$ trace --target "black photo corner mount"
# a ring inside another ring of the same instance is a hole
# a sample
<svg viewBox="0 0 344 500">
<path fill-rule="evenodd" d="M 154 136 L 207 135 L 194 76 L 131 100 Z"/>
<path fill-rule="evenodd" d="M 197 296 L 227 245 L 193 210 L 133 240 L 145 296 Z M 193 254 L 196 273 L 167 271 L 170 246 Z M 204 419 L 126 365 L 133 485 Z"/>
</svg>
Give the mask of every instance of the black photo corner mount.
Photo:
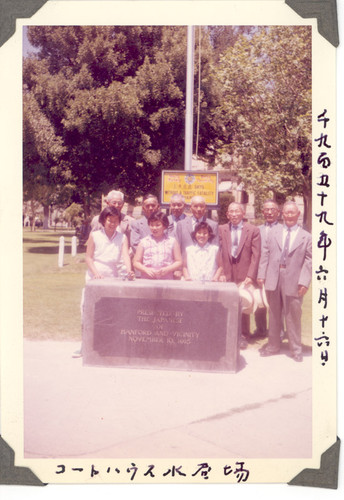
<svg viewBox="0 0 344 500">
<path fill-rule="evenodd" d="M 336 0 L 285 0 L 285 3 L 299 15 L 304 18 L 317 18 L 319 34 L 336 47 L 339 45 L 338 19 L 337 16 L 337 4 Z M 15 22 L 16 18 L 26 18 L 30 17 L 45 4 L 49 0 L 0 0 L 0 47 L 12 36 L 15 31 Z"/>
<path fill-rule="evenodd" d="M 16 467 L 14 463 L 15 455 L 14 451 L 12 449 L 0 435 L 0 484 L 7 485 L 17 485 L 40 486 L 45 486 L 46 484 L 41 482 L 37 477 L 29 468 L 23 467 Z"/>
<path fill-rule="evenodd" d="M 320 469 L 309 469 L 307 468 L 302 471 L 289 482 L 288 485 L 317 487 L 319 488 L 338 489 L 338 483 L 339 458 L 340 454 L 340 440 L 337 436 L 336 442 L 322 454 L 321 458 Z"/>
<path fill-rule="evenodd" d="M 337 9 L 336 0 L 285 0 L 285 3 L 303 18 L 317 18 L 319 34 L 329 41 L 336 48 L 339 44 Z M 337 489 L 338 485 L 338 477 L 340 441 L 338 437 L 336 443 L 322 454 L 320 469 L 304 469 L 288 483 L 289 485 L 308 486 Z M 15 32 L 16 26 L 15 22 L 17 18 L 29 18 L 39 10 L 48 0 L 0 0 L 0 48 Z M 14 450 L 0 437 L 0 484 L 15 485 L 22 485 L 45 486 L 32 472 L 29 468 L 14 466 Z"/>
<path fill-rule="evenodd" d="M 337 4 L 336 0 L 285 0 L 285 3 L 295 11 L 299 15 L 303 18 L 317 18 L 318 32 L 322 36 L 335 47 L 338 47 L 339 43 L 338 18 L 337 15 Z"/>
<path fill-rule="evenodd" d="M 16 18 L 29 18 L 39 10 L 48 0 L 0 0 L 0 47 L 15 33 L 16 27 Z"/>
</svg>

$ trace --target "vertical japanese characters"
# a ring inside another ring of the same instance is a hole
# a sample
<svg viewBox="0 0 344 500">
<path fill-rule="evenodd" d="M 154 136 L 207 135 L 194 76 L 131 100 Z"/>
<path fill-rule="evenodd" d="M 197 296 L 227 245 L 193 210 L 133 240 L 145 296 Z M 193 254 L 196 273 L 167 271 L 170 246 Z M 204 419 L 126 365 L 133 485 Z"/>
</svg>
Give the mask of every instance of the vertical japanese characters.
<svg viewBox="0 0 344 500">
<path fill-rule="evenodd" d="M 328 322 L 329 318 L 327 310 L 328 303 L 331 299 L 327 284 L 328 277 L 330 276 L 330 271 L 326 264 L 331 258 L 329 253 L 333 240 L 333 228 L 334 224 L 331 220 L 331 210 L 334 210 L 329 201 L 331 172 L 331 141 L 326 129 L 330 119 L 327 115 L 327 111 L 325 108 L 322 113 L 318 115 L 317 120 L 320 126 L 320 133 L 314 140 L 317 144 L 319 151 L 317 159 L 318 170 L 317 171 L 317 197 L 319 197 L 317 208 L 320 204 L 320 211 L 314 215 L 318 218 L 316 227 L 317 241 L 317 246 L 321 253 L 322 264 L 315 270 L 318 286 L 317 290 L 318 296 L 318 303 L 322 309 L 322 314 L 318 319 L 320 323 L 317 335 L 314 339 L 321 350 L 320 353 L 321 365 L 325 366 L 329 359 L 330 335 L 328 327 Z"/>
</svg>

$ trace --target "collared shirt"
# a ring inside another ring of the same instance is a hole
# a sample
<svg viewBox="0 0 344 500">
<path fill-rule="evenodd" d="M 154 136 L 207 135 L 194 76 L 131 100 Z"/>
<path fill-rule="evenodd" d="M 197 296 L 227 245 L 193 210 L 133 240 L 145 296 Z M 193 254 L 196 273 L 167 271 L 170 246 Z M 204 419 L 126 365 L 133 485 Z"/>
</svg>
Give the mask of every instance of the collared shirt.
<svg viewBox="0 0 344 500">
<path fill-rule="evenodd" d="M 204 217 L 203 217 L 200 219 L 195 218 L 197 217 L 192 216 L 192 224 L 193 230 L 195 230 L 196 225 L 201 222 L 203 222 L 207 219 Z"/>
<path fill-rule="evenodd" d="M 276 221 L 272 223 L 271 224 L 266 222 L 265 223 L 264 225 L 265 229 L 266 235 L 268 235 L 270 231 L 270 229 L 277 225 L 278 225 L 278 221 Z"/>
<path fill-rule="evenodd" d="M 212 280 L 217 269 L 217 263 L 216 259 L 219 248 L 217 245 L 208 242 L 202 247 L 197 243 L 196 243 L 185 248 L 186 256 L 187 269 L 192 280 L 203 281 L 210 281 Z"/>
<path fill-rule="evenodd" d="M 236 226 L 235 226 L 232 224 L 230 224 L 231 234 L 231 238 L 233 242 L 234 230 L 235 229 L 237 230 L 238 242 L 240 242 L 241 235 L 243 227 L 243 221 L 242 221 Z"/>
<path fill-rule="evenodd" d="M 231 236 L 232 247 L 231 254 L 234 257 L 236 257 L 236 253 L 239 246 L 239 244 L 242 232 L 243 227 L 243 223 L 241 220 L 240 223 L 236 226 L 234 226 L 231 222 L 230 226 Z"/>
<path fill-rule="evenodd" d="M 282 248 L 284 248 L 285 241 L 288 231 L 288 229 L 290 229 L 290 239 L 288 253 L 292 247 L 294 241 L 297 235 L 298 231 L 300 227 L 296 224 L 290 228 L 287 227 L 284 223 L 283 227 L 282 240 Z"/>
<path fill-rule="evenodd" d="M 171 214 L 172 221 L 174 226 L 174 229 L 176 229 L 177 223 L 178 222 L 182 220 L 187 216 L 184 213 L 182 214 L 178 217 L 174 216 L 176 215 Z"/>
</svg>

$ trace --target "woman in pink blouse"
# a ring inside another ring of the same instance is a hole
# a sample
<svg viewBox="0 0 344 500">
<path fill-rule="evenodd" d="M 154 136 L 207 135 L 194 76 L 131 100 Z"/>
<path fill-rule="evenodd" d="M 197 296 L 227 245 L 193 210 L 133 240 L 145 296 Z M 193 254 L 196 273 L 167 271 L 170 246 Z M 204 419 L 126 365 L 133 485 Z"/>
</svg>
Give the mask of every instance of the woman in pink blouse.
<svg viewBox="0 0 344 500">
<path fill-rule="evenodd" d="M 141 272 L 141 277 L 151 279 L 173 279 L 173 272 L 182 267 L 182 259 L 179 245 L 175 238 L 166 234 L 166 230 L 169 224 L 167 216 L 162 212 L 152 213 L 148 220 L 148 223 L 151 233 L 140 241 L 133 262 L 134 268 Z"/>
</svg>

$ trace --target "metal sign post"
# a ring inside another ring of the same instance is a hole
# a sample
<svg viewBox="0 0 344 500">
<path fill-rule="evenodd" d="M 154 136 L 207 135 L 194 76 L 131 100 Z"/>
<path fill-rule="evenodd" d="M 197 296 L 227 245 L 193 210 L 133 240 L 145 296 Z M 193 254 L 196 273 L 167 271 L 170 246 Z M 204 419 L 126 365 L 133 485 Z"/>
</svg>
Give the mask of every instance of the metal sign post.
<svg viewBox="0 0 344 500">
<path fill-rule="evenodd" d="M 186 105 L 185 128 L 185 147 L 184 166 L 184 170 L 191 171 L 193 147 L 193 103 L 194 81 L 194 26 L 188 26 L 187 35 L 187 73 L 186 96 Z"/>
</svg>

